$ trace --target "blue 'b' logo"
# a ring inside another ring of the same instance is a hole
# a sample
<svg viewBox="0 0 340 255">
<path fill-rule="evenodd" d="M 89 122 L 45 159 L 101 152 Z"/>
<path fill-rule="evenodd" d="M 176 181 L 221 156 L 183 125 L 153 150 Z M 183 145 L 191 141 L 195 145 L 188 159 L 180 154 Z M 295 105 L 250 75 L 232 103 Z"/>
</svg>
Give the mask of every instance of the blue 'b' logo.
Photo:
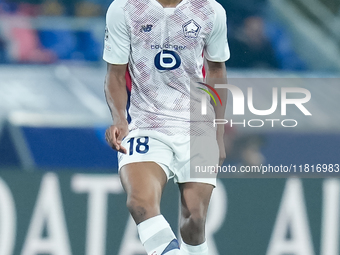
<svg viewBox="0 0 340 255">
<path fill-rule="evenodd" d="M 169 70 L 173 70 L 178 68 L 181 64 L 181 59 L 177 52 L 168 50 L 164 50 L 162 51 L 156 55 L 154 62 L 155 65 L 157 69 L 162 71 Z"/>
</svg>

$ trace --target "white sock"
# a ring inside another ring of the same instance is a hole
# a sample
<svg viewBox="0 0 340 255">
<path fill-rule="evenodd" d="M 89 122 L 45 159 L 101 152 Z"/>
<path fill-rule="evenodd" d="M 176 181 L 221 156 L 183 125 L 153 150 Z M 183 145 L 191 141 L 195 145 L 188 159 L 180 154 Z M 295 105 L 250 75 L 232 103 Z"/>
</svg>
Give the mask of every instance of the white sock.
<svg viewBox="0 0 340 255">
<path fill-rule="evenodd" d="M 168 223 L 162 215 L 159 215 L 144 221 L 137 225 L 137 227 L 140 239 L 143 245 L 146 250 L 148 255 L 179 255 L 179 248 L 177 239 L 170 227 Z"/>
<path fill-rule="evenodd" d="M 183 240 L 180 249 L 180 255 L 209 255 L 208 250 L 207 242 L 206 241 L 203 243 L 199 245 L 195 246 L 189 245 L 185 243 L 184 244 Z"/>
</svg>

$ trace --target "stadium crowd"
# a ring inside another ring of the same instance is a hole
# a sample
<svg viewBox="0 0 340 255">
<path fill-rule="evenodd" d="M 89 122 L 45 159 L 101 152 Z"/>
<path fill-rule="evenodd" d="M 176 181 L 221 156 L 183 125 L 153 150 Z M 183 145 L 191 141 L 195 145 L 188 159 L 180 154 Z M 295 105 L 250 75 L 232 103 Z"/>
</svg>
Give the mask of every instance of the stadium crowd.
<svg viewBox="0 0 340 255">
<path fill-rule="evenodd" d="M 89 61 L 97 62 L 101 60 L 102 42 L 93 36 L 93 31 L 76 30 L 71 27 L 62 31 L 51 28 L 45 29 L 37 28 L 32 20 L 37 17 L 66 19 L 87 18 L 103 18 L 111 0 L 0 0 L 0 63 L 53 63 L 66 60 Z M 305 66 L 293 50 L 289 37 L 283 28 L 267 19 L 267 13 L 268 5 L 267 0 L 218 0 L 227 11 L 228 19 L 228 35 L 230 47 L 232 54 L 231 58 L 227 63 L 227 67 L 242 68 L 264 68 L 277 69 L 304 70 Z"/>
</svg>

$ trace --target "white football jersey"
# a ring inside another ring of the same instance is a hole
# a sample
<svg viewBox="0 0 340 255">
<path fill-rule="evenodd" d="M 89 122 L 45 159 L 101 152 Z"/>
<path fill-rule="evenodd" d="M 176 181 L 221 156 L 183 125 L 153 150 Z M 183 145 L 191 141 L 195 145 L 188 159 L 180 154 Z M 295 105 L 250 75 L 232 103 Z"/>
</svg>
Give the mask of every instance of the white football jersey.
<svg viewBox="0 0 340 255">
<path fill-rule="evenodd" d="M 165 8 L 156 0 L 115 0 L 108 9 L 106 20 L 106 28 L 104 52 L 103 58 L 107 62 L 113 64 L 128 64 L 132 83 L 129 113 L 131 117 L 130 130 L 142 129 L 159 131 L 168 135 L 181 134 L 189 134 L 189 128 L 193 122 L 208 122 L 212 125 L 211 115 L 201 116 L 201 101 L 202 91 L 198 89 L 194 94 L 191 88 L 190 81 L 203 81 L 203 75 L 202 71 L 204 57 L 210 61 L 221 62 L 228 60 L 230 55 L 227 40 L 226 17 L 225 11 L 221 5 L 214 0 L 183 0 L 174 8 Z M 193 120 L 193 116 L 200 116 L 200 118 Z M 213 111 L 212 105 L 208 111 Z M 195 133 L 201 133 L 197 129 Z"/>
</svg>

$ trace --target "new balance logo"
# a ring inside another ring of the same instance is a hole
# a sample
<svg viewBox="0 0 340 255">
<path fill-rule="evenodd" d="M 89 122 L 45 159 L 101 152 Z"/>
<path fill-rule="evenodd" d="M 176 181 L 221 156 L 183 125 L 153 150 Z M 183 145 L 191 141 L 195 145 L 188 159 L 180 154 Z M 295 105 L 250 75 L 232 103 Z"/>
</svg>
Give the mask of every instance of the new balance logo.
<svg viewBox="0 0 340 255">
<path fill-rule="evenodd" d="M 141 32 L 150 32 L 152 29 L 153 25 L 142 25 L 140 31 Z"/>
</svg>

